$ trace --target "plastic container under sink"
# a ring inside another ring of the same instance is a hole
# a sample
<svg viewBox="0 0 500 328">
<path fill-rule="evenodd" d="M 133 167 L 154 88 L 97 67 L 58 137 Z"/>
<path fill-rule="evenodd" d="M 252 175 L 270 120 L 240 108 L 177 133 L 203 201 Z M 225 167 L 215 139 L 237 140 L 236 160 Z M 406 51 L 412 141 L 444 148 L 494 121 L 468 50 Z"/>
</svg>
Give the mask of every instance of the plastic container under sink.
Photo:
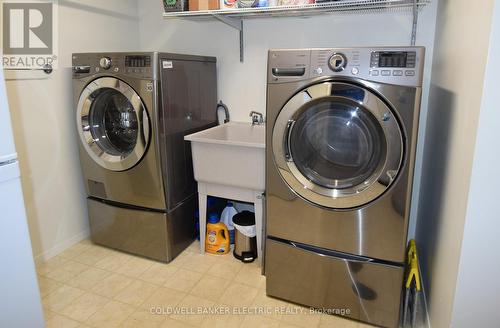
<svg viewBox="0 0 500 328">
<path fill-rule="evenodd" d="M 233 216 L 237 214 L 238 212 L 235 208 L 232 202 L 228 202 L 227 205 L 222 212 L 220 221 L 225 224 L 229 232 L 230 239 L 230 243 L 234 245 L 235 230 L 233 222 Z"/>
<path fill-rule="evenodd" d="M 217 214 L 211 213 L 209 216 L 206 228 L 205 249 L 206 252 L 219 255 L 227 254 L 230 250 L 230 242 L 228 229 L 224 223 L 220 222 Z"/>
</svg>

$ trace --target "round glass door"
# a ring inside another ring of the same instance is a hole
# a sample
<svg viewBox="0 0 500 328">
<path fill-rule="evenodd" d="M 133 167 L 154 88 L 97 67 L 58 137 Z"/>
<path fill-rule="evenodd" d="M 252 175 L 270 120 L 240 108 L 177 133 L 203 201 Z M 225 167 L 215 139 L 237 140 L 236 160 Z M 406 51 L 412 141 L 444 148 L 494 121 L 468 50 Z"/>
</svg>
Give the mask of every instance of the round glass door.
<svg viewBox="0 0 500 328">
<path fill-rule="evenodd" d="M 88 153 L 98 164 L 107 169 L 115 171 L 121 171 L 129 169 L 139 162 L 145 153 L 149 137 L 149 120 L 144 106 L 140 98 L 130 86 L 121 80 L 106 77 L 98 79 L 92 82 L 85 88 L 80 97 L 77 118 L 80 136 L 84 146 Z"/>
<path fill-rule="evenodd" d="M 326 82 L 305 89 L 290 99 L 278 116 L 273 131 L 273 150 L 277 166 L 282 177 L 295 192 L 309 201 L 322 206 L 341 209 L 361 206 L 375 199 L 385 191 L 396 177 L 403 157 L 403 143 L 402 134 L 396 119 L 387 105 L 371 92 L 354 85 L 338 82 Z"/>
<path fill-rule="evenodd" d="M 374 172 L 385 158 L 385 142 L 383 132 L 375 117 L 368 112 L 361 109 L 357 106 L 343 103 L 339 101 L 326 100 L 308 108 L 303 114 L 299 116 L 293 128 L 290 132 L 290 154 L 300 172 L 312 182 L 325 188 L 338 189 L 352 188 L 361 184 Z"/>
</svg>

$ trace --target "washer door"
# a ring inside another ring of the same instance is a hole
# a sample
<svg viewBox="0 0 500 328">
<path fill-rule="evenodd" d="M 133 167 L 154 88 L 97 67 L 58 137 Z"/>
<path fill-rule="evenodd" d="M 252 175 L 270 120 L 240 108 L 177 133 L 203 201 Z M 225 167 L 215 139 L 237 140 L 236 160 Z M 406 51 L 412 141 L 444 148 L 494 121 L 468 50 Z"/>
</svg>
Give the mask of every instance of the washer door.
<svg viewBox="0 0 500 328">
<path fill-rule="evenodd" d="M 380 98 L 370 91 L 356 85 L 342 82 L 326 82 L 311 86 L 295 94 L 285 105 L 280 112 L 274 125 L 272 142 L 275 161 L 281 176 L 293 191 L 305 199 L 315 204 L 335 209 L 344 209 L 362 206 L 377 198 L 389 188 L 399 172 L 403 157 L 403 136 L 396 118 L 391 110 Z"/>
<path fill-rule="evenodd" d="M 81 94 L 79 99 L 77 111 L 77 125 L 81 141 L 88 154 L 98 164 L 104 168 L 114 171 L 124 171 L 136 165 L 144 155 L 150 138 L 148 114 L 139 95 L 126 83 L 118 79 L 110 77 L 103 77 L 95 80 L 88 84 Z"/>
</svg>

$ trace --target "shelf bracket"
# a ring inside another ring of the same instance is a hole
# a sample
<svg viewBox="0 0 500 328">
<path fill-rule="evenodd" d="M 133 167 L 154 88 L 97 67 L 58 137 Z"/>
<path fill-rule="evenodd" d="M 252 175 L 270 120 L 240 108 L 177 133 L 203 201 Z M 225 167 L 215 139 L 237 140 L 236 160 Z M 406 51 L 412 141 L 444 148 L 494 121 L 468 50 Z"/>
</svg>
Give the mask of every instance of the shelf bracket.
<svg viewBox="0 0 500 328">
<path fill-rule="evenodd" d="M 213 14 L 212 16 L 216 19 L 225 24 L 239 31 L 239 40 L 240 58 L 240 62 L 244 62 L 244 32 L 243 19 L 237 19 L 229 17 L 221 16 L 222 15 Z"/>
<path fill-rule="evenodd" d="M 418 21 L 418 4 L 419 0 L 413 0 L 413 6 L 412 10 L 413 18 L 412 23 L 411 42 L 411 46 L 415 46 L 416 42 L 417 29 Z"/>
</svg>

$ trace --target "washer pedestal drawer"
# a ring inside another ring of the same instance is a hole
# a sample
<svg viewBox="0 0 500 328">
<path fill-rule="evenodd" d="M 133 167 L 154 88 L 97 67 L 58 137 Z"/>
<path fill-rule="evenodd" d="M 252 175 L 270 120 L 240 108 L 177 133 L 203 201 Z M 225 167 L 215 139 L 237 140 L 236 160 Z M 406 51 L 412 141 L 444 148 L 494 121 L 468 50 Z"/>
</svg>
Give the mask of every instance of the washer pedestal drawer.
<svg viewBox="0 0 500 328">
<path fill-rule="evenodd" d="M 191 198 L 177 207 L 170 213 L 125 207 L 88 198 L 88 206 L 91 234 L 91 238 L 94 243 L 163 262 L 169 262 L 194 241 L 195 227 L 195 219 L 194 214 L 197 208 L 196 196 Z"/>
<path fill-rule="evenodd" d="M 267 295 L 319 309 L 326 313 L 343 315 L 348 318 L 368 322 L 372 324 L 388 327 L 398 327 L 403 277 L 403 266 L 368 261 L 347 254 L 342 255 L 325 249 L 316 249 L 305 245 L 268 239 L 266 243 L 266 287 Z"/>
</svg>

